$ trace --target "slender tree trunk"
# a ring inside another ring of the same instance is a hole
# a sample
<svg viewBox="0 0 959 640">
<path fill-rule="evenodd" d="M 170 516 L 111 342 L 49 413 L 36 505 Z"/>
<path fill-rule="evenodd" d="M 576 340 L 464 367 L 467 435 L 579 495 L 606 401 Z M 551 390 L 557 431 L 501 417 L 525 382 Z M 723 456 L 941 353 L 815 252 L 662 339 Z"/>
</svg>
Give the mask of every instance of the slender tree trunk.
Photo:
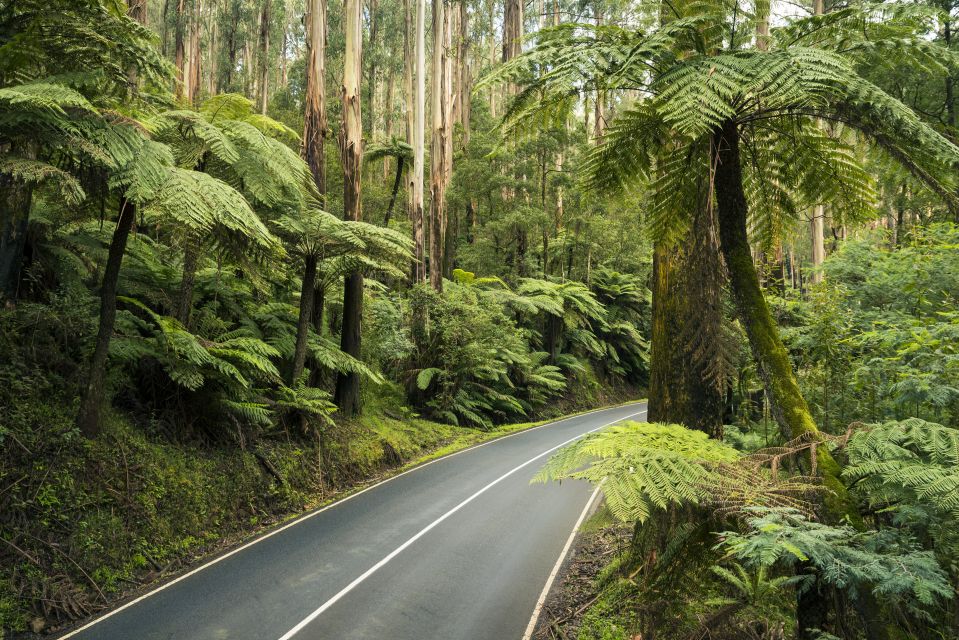
<svg viewBox="0 0 959 640">
<path fill-rule="evenodd" d="M 101 299 L 98 330 L 94 351 L 82 396 L 77 420 L 77 424 L 82 434 L 89 438 L 95 438 L 100 432 L 100 413 L 103 399 L 109 348 L 115 324 L 117 291 L 120 268 L 129 236 L 135 220 L 135 205 L 122 197 L 116 227 L 111 240 L 100 293 Z"/>
<path fill-rule="evenodd" d="M 472 72 L 470 62 L 470 46 L 469 19 L 467 2 L 461 0 L 459 7 L 458 78 L 457 82 L 458 98 L 458 122 L 463 126 L 463 148 L 468 147 L 470 140 L 471 103 L 472 83 Z"/>
<path fill-rule="evenodd" d="M 313 311 L 317 269 L 317 257 L 313 255 L 307 255 L 305 260 L 300 299 L 296 338 L 294 353 L 288 384 L 292 387 L 301 376 L 306 362 L 309 332 Z"/>
<path fill-rule="evenodd" d="M 413 9 L 412 0 L 403 0 L 404 14 L 404 69 L 403 82 L 404 104 L 403 110 L 405 126 L 405 139 L 411 149 L 415 147 L 414 132 L 415 125 L 414 90 L 414 79 L 415 57 L 414 47 L 415 33 L 415 19 L 413 15 Z M 414 171 L 410 171 L 406 180 L 407 218 L 412 221 Z M 416 273 L 414 265 L 411 273 Z"/>
<path fill-rule="evenodd" d="M 328 128 L 326 108 L 326 89 L 325 85 L 326 65 L 327 11 L 326 0 L 308 0 L 308 11 L 306 15 L 307 45 L 306 61 L 307 73 L 305 104 L 304 146 L 303 155 L 312 172 L 318 190 L 325 199 L 326 190 L 325 142 Z"/>
<path fill-rule="evenodd" d="M 402 156 L 397 159 L 397 167 L 395 175 L 390 199 L 384 219 L 384 226 L 388 227 L 394 209 L 398 194 L 403 172 L 405 159 Z"/>
<path fill-rule="evenodd" d="M 414 283 L 426 282 L 425 238 L 424 221 L 425 128 L 425 26 L 426 0 L 416 0 L 415 49 L 416 70 L 413 132 L 414 166 L 412 184 L 412 204 L 411 211 L 414 241 Z"/>
<path fill-rule="evenodd" d="M 445 30 L 448 26 L 449 18 L 446 14 L 444 0 L 433 0 L 433 50 L 432 73 L 432 124 L 430 186 L 431 198 L 430 206 L 429 271 L 430 284 L 435 291 L 442 292 L 443 288 L 442 270 L 445 239 L 445 184 L 448 125 L 448 113 L 446 61 L 447 54 Z"/>
<path fill-rule="evenodd" d="M 388 70 L 386 95 L 383 106 L 384 128 L 384 137 L 387 142 L 391 143 L 393 136 L 393 111 L 395 80 L 395 68 L 391 63 Z M 385 157 L 383 161 L 383 180 L 388 179 L 391 162 L 391 157 Z"/>
<path fill-rule="evenodd" d="M 748 338 L 771 404 L 772 412 L 781 428 L 793 438 L 818 438 L 819 432 L 797 382 L 788 353 L 780 337 L 778 329 L 765 301 L 751 256 L 747 233 L 747 203 L 743 187 L 738 125 L 732 120 L 714 133 L 713 145 L 716 156 L 715 186 L 722 254 L 727 265 L 734 302 Z M 828 491 L 824 499 L 827 514 L 834 519 L 847 515 L 858 520 L 858 515 L 839 476 L 840 468 L 825 446 L 816 447 L 816 466 Z"/>
<path fill-rule="evenodd" d="M 344 218 L 358 222 L 362 216 L 361 189 L 362 145 L 362 121 L 360 85 L 362 74 L 362 0 L 345 0 L 343 16 L 345 35 L 344 71 L 341 93 L 343 122 L 340 133 L 340 152 L 344 175 Z M 361 272 L 355 271 L 345 277 L 341 347 L 343 351 L 357 359 L 361 358 L 361 329 L 363 298 L 363 276 Z M 338 374 L 334 400 L 342 414 L 349 417 L 360 411 L 360 395 L 359 374 L 354 372 Z"/>
<path fill-rule="evenodd" d="M 174 55 L 174 62 L 176 71 L 175 96 L 180 101 L 184 96 L 185 82 L 187 81 L 186 64 L 185 35 L 186 9 L 185 4 L 186 0 L 177 0 L 175 16 Z"/>
<path fill-rule="evenodd" d="M 3 187 L 0 191 L 0 195 L 4 200 L 5 210 L 0 223 L 0 303 L 17 300 L 20 277 L 29 224 L 29 217 L 32 200 L 32 189 L 28 186 L 13 183 L 12 179 L 3 175 L 0 180 Z"/>
<path fill-rule="evenodd" d="M 272 0 L 263 0 L 262 10 L 260 18 L 259 53 L 259 73 L 258 86 L 259 106 L 260 114 L 266 115 L 269 99 L 269 66 L 270 32 L 272 15 Z"/>
<path fill-rule="evenodd" d="M 192 304 L 195 279 L 200 253 L 199 240 L 188 239 L 184 254 L 184 260 L 181 281 L 177 301 L 177 307 L 176 318 L 184 327 L 188 327 L 192 308 Z"/>
<path fill-rule="evenodd" d="M 810 223 L 811 248 L 812 262 L 813 266 L 812 279 L 813 284 L 822 282 L 823 277 L 820 269 L 825 258 L 824 233 L 825 205 L 819 204 L 814 207 L 812 219 Z M 824 4 L 823 0 L 813 0 L 814 15 L 823 15 L 824 11 Z"/>
</svg>

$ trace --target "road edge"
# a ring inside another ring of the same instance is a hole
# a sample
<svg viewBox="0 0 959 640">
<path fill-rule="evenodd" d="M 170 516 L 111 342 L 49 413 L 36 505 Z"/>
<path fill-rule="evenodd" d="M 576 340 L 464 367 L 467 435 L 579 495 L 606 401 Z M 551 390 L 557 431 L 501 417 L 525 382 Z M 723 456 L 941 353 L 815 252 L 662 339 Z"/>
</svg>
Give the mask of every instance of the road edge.
<svg viewBox="0 0 959 640">
<path fill-rule="evenodd" d="M 66 640 L 110 617 L 178 583 L 183 580 L 299 523 L 390 481 L 440 461 L 504 439 L 557 424 L 575 418 L 590 414 L 647 402 L 646 398 L 582 411 L 556 418 L 530 424 L 520 429 L 495 436 L 434 457 L 429 453 L 414 461 L 397 467 L 393 471 L 353 486 L 301 513 L 293 515 L 248 536 L 228 547 L 199 558 L 181 572 L 142 586 L 147 590 L 140 592 L 135 591 L 113 603 L 110 608 L 93 617 L 56 632 L 55 640 Z"/>
</svg>

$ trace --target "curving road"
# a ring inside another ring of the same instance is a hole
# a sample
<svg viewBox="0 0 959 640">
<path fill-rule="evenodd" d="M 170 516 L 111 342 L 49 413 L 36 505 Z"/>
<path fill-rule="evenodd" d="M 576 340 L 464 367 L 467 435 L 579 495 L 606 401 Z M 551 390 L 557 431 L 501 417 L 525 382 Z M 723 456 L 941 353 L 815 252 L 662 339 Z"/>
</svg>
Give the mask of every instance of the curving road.
<svg viewBox="0 0 959 640">
<path fill-rule="evenodd" d="M 509 640 L 522 638 L 541 594 L 592 491 L 584 482 L 529 484 L 550 453 L 582 435 L 628 418 L 643 419 L 646 405 L 635 404 L 585 414 L 496 440 L 415 468 L 297 520 L 212 561 L 78 629 L 60 637 L 81 640 L 265 640 L 428 639 Z"/>
</svg>

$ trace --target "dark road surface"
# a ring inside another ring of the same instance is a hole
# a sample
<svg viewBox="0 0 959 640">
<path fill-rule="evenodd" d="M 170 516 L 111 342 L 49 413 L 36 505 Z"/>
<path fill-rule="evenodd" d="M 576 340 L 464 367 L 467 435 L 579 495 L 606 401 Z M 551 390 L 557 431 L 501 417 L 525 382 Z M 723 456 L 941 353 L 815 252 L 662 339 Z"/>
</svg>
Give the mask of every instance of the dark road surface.
<svg viewBox="0 0 959 640">
<path fill-rule="evenodd" d="M 497 440 L 411 470 L 307 516 L 206 565 L 61 638 L 81 640 L 316 640 L 373 639 L 406 640 L 521 640 L 543 587 L 592 491 L 581 482 L 529 484 L 552 450 L 586 433 L 627 418 L 644 419 L 646 405 L 636 404 L 585 414 Z"/>
</svg>

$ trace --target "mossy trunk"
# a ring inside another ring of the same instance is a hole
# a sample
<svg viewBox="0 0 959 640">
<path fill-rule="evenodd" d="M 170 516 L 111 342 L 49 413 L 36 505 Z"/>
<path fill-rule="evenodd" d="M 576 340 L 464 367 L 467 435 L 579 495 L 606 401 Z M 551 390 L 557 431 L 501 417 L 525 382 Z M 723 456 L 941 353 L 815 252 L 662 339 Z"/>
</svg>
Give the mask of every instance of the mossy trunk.
<svg viewBox="0 0 959 640">
<path fill-rule="evenodd" d="M 302 282 L 295 347 L 288 384 L 292 387 L 296 382 L 302 373 L 305 365 L 309 332 L 313 310 L 317 269 L 317 257 L 310 255 L 305 258 L 305 267 Z"/>
<path fill-rule="evenodd" d="M 722 436 L 723 390 L 708 373 L 710 362 L 715 356 L 707 342 L 714 340 L 721 330 L 722 310 L 711 297 L 718 297 L 718 291 L 711 291 L 702 271 L 704 257 L 691 255 L 698 248 L 694 228 L 683 244 L 671 248 L 659 243 L 654 247 L 653 264 L 653 309 L 648 420 L 657 422 L 677 423 L 706 432 L 715 437 Z"/>
<path fill-rule="evenodd" d="M 135 219 L 135 206 L 125 199 L 121 199 L 118 221 L 110 245 L 100 293 L 101 300 L 98 332 L 90 368 L 81 400 L 77 424 L 82 434 L 89 438 L 95 438 L 100 432 L 100 410 L 103 399 L 106 368 L 109 352 L 109 347 L 115 324 L 117 291 L 120 268 L 131 229 Z"/>
<path fill-rule="evenodd" d="M 793 438 L 818 438 L 819 431 L 799 387 L 788 352 L 781 339 L 777 327 L 764 298 L 750 251 L 747 233 L 748 207 L 743 187 L 738 126 L 734 121 L 728 121 L 713 136 L 714 151 L 717 155 L 716 170 L 714 181 L 722 253 L 728 269 L 732 293 L 737 310 L 746 332 L 770 401 L 773 414 L 780 426 Z M 816 447 L 816 465 L 825 485 L 824 499 L 825 517 L 835 521 L 847 515 L 859 521 L 858 514 L 840 478 L 840 468 L 825 446 Z"/>
</svg>

